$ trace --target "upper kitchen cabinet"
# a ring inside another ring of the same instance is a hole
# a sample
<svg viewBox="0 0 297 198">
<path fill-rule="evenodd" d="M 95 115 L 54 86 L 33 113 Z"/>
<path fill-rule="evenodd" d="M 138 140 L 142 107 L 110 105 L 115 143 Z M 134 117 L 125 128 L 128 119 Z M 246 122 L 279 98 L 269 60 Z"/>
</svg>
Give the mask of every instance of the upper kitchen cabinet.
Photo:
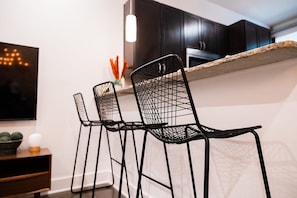
<svg viewBox="0 0 297 198">
<path fill-rule="evenodd" d="M 129 73 L 135 68 L 139 66 L 156 58 L 160 57 L 161 51 L 161 38 L 160 19 L 161 15 L 160 4 L 156 2 L 152 1 L 144 0 L 137 0 L 133 3 L 135 7 L 134 12 L 137 18 L 137 41 L 134 43 L 124 42 L 124 57 L 127 61 L 130 69 L 126 72 Z M 124 16 L 129 15 L 129 1 L 124 4 Z"/>
<path fill-rule="evenodd" d="M 221 24 L 199 17 L 176 8 L 171 7 L 152 0 L 132 0 L 134 7 L 133 12 L 137 18 L 137 39 L 135 43 L 124 42 L 124 57 L 130 66 L 124 76 L 128 76 L 132 70 L 152 60 L 171 53 L 178 54 L 186 66 L 186 48 L 195 48 L 211 52 L 220 55 L 225 55 L 228 49 L 228 44 L 227 27 Z M 124 4 L 124 16 L 128 15 L 130 11 L 129 5 L 129 1 Z M 166 68 L 166 72 L 170 72 L 172 68 Z"/>
<path fill-rule="evenodd" d="M 168 6 L 162 5 L 161 6 L 161 55 L 165 55 L 173 53 L 174 54 L 178 54 L 184 61 L 185 59 L 185 51 L 183 39 L 183 13 L 182 11 Z"/>
<path fill-rule="evenodd" d="M 271 34 L 270 29 L 265 28 L 257 25 L 245 20 L 241 20 L 229 26 L 229 54 L 234 54 L 249 50 L 266 45 L 271 43 Z"/>
<path fill-rule="evenodd" d="M 124 42 L 124 57 L 127 61 L 130 68 L 126 73 L 131 73 L 131 70 L 159 57 L 171 53 L 178 54 L 185 61 L 185 49 L 183 43 L 183 13 L 181 10 L 168 6 L 159 3 L 151 0 L 137 0 L 133 2 L 135 7 L 134 12 L 137 18 L 137 39 L 135 43 Z M 124 17 L 129 13 L 129 0 L 124 6 Z M 170 68 L 166 68 L 168 71 L 165 72 L 169 72 Z"/>
<path fill-rule="evenodd" d="M 221 55 L 225 55 L 228 47 L 228 31 L 227 27 L 221 24 L 200 17 L 189 13 L 184 12 L 184 37 L 185 47 L 198 49 L 207 51 L 215 53 Z"/>
</svg>

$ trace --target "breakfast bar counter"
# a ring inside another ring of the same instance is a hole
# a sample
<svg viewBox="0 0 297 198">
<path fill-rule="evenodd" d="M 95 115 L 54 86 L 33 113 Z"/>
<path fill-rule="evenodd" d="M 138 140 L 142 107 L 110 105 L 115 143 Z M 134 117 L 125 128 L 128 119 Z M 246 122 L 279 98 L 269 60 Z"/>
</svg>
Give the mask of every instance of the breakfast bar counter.
<svg viewBox="0 0 297 198">
<path fill-rule="evenodd" d="M 297 127 L 296 123 L 297 111 L 297 43 L 292 41 L 286 41 L 268 45 L 263 47 L 229 56 L 201 65 L 185 69 L 189 80 L 192 96 L 199 115 L 199 121 L 204 124 L 216 128 L 227 129 L 258 125 L 262 126 L 259 132 L 272 197 L 295 197 L 297 181 Z M 223 198 L 228 197 L 242 197 L 242 189 L 249 189 L 250 197 L 265 197 L 265 192 L 262 186 L 261 173 L 258 164 L 258 159 L 255 155 L 254 143 L 250 134 L 242 137 L 229 140 L 212 140 L 210 169 L 212 173 L 210 177 L 211 188 L 209 197 Z M 190 180 L 190 176 L 186 174 L 188 165 L 185 153 L 187 149 L 170 145 L 169 150 L 170 159 L 173 164 L 171 168 L 173 174 L 176 197 L 192 197 L 192 190 L 186 185 Z M 168 177 L 165 169 L 164 156 L 155 154 L 163 149 L 162 144 L 158 144 L 153 137 L 148 139 L 152 145 L 148 155 L 145 171 L 156 176 L 161 180 Z M 123 117 L 130 120 L 140 120 L 131 84 L 123 88 L 118 90 Z M 199 176 L 203 175 L 204 168 L 203 164 L 204 150 L 204 144 L 199 141 L 190 145 L 193 151 L 193 162 L 196 172 Z M 160 194 L 166 196 L 164 189 L 156 187 L 145 189 L 152 197 L 161 197 Z M 142 150 L 143 132 L 135 133 L 137 142 L 140 142 L 136 150 Z M 134 160 L 134 150 L 127 148 L 126 160 Z M 200 183 L 197 187 L 198 197 L 203 197 L 203 187 Z M 201 182 L 200 176 L 196 181 Z M 138 180 L 135 174 L 133 179 Z M 134 172 L 138 172 L 135 166 Z M 183 178 L 179 180 L 175 178 Z"/>
<path fill-rule="evenodd" d="M 233 55 L 227 56 L 223 58 L 193 67 L 185 69 L 187 76 L 188 80 L 191 81 L 198 80 L 228 73 L 260 66 L 269 64 L 279 62 L 290 59 L 297 58 L 297 42 L 293 41 L 285 41 L 271 44 L 258 48 L 240 53 Z M 130 81 L 125 81 L 126 86 L 118 91 L 119 96 L 133 93 L 132 87 Z"/>
</svg>

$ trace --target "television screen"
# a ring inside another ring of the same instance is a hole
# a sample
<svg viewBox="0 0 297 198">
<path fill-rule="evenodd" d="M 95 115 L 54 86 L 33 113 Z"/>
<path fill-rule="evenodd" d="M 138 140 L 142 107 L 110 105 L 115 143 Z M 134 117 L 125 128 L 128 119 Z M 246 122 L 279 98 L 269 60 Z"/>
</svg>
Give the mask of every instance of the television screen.
<svg viewBox="0 0 297 198">
<path fill-rule="evenodd" d="M 0 42 L 0 120 L 36 120 L 37 93 L 38 59 L 39 48 L 25 46 L 6 43 Z"/>
</svg>

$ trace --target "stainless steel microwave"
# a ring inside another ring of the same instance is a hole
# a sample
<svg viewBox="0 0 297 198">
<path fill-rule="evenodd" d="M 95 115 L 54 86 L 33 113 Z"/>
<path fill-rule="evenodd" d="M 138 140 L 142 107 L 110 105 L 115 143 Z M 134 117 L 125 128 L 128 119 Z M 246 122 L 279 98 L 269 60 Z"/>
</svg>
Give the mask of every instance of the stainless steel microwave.
<svg viewBox="0 0 297 198">
<path fill-rule="evenodd" d="M 210 52 L 202 50 L 190 48 L 186 48 L 186 66 L 187 68 L 199 65 L 205 63 L 221 58 L 221 56 L 217 54 Z"/>
</svg>

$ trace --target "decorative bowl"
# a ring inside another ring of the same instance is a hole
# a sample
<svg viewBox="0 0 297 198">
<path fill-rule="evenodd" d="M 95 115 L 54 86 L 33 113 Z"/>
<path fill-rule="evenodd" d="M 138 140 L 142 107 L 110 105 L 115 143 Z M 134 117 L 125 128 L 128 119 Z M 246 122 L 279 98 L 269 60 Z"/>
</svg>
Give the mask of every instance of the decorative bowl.
<svg viewBox="0 0 297 198">
<path fill-rule="evenodd" d="M 20 145 L 22 143 L 22 139 L 17 140 L 3 141 L 0 141 L 0 156 L 7 155 L 16 154 L 17 149 Z"/>
</svg>

